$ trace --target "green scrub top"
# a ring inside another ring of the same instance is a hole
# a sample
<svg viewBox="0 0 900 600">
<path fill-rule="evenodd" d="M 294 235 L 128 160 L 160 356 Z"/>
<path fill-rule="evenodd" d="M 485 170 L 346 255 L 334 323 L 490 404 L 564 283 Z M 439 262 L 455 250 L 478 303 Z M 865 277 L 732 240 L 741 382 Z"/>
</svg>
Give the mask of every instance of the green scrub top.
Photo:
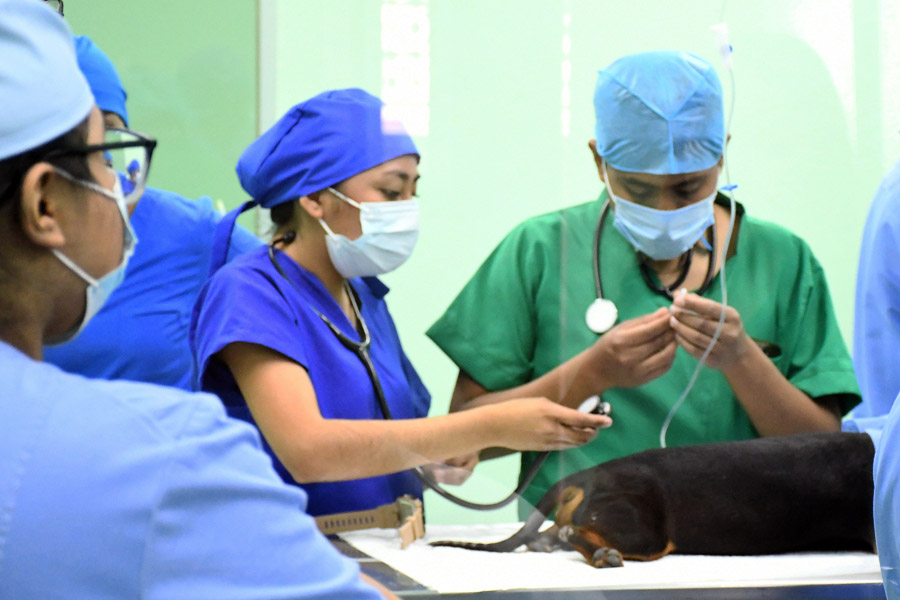
<svg viewBox="0 0 900 600">
<path fill-rule="evenodd" d="M 585 325 L 585 310 L 596 297 L 592 266 L 593 238 L 606 192 L 598 200 L 531 219 L 517 226 L 490 255 L 427 335 L 465 372 L 489 391 L 509 389 L 536 379 L 583 351 L 600 338 Z M 860 399 L 849 353 L 839 331 L 822 268 L 805 242 L 782 227 L 748 217 L 741 205 L 725 270 L 729 304 L 738 311 L 748 334 L 762 346 L 788 380 L 812 398 L 843 394 L 841 409 L 846 414 Z M 580 448 L 551 453 L 520 502 L 519 511 L 523 518 L 556 481 L 576 471 L 659 445 L 660 431 L 668 413 L 687 385 L 698 361 L 679 348 L 671 369 L 660 378 L 638 387 L 609 389 L 602 398 L 611 404 L 614 425 Z M 746 439 L 759 436 L 721 372 L 705 367 L 669 426 L 666 438 L 668 446 Z M 620 322 L 650 313 L 672 302 L 643 282 L 635 250 L 614 227 L 612 210 L 602 226 L 600 265 L 604 295 L 617 304 Z M 722 302 L 722 273 L 718 273 L 703 296 Z M 522 454 L 522 474 L 535 461 L 536 453 Z M 731 206 L 727 198 L 719 195 L 717 203 Z"/>
</svg>

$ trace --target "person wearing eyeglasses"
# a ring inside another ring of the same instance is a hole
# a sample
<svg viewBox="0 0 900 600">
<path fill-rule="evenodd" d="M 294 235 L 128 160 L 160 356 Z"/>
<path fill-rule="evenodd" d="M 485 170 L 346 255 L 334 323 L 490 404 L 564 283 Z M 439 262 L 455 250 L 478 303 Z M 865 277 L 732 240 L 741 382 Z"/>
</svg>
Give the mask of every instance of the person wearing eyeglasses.
<svg viewBox="0 0 900 600">
<path fill-rule="evenodd" d="M 340 556 L 304 512 L 304 493 L 282 483 L 259 446 L 259 435 L 245 424 L 228 418 L 216 397 L 145 383 L 97 380 L 70 374 L 41 361 L 44 344 L 77 336 L 122 280 L 137 240 L 129 222 L 120 176 L 110 165 L 110 157 L 126 153 L 148 159 L 135 174 L 133 194 L 140 194 L 149 163 L 152 139 L 104 141 L 103 118 L 76 63 L 72 36 L 62 19 L 33 0 L 0 0 L 0 194 L 0 590 L 0 599 L 51 598 L 114 599 L 226 598 L 241 600 L 266 598 L 371 600 L 391 594 L 363 579 L 355 562 Z"/>
<path fill-rule="evenodd" d="M 191 200 L 172 192 L 146 186 L 142 194 L 132 193 L 128 206 L 132 226 L 141 241 L 129 263 L 124 282 L 77 339 L 66 344 L 45 348 L 45 360 L 71 372 L 104 379 L 124 379 L 169 385 L 188 390 L 194 389 L 193 362 L 188 336 L 191 310 L 209 271 L 213 234 L 221 217 L 209 197 Z M 103 114 L 109 137 L 113 139 L 132 139 L 138 135 L 128 129 L 127 95 L 112 60 L 87 36 L 76 36 L 75 44 L 78 63 Z M 123 188 L 130 190 L 148 158 L 138 153 L 121 151 L 107 156 L 120 174 Z M 261 241 L 243 227 L 237 226 L 229 247 L 228 260 L 261 245 Z"/>
</svg>

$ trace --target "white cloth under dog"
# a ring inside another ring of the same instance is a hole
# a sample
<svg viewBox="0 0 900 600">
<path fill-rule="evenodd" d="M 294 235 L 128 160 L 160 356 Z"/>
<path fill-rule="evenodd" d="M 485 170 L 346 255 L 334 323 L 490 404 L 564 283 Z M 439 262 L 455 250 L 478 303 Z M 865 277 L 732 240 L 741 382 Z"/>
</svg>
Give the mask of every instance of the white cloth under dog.
<svg viewBox="0 0 900 600">
<path fill-rule="evenodd" d="M 579 553 L 559 551 L 547 554 L 521 550 L 511 553 L 492 553 L 452 548 L 429 546 L 427 542 L 446 539 L 477 542 L 492 542 L 504 539 L 520 528 L 522 523 L 486 525 L 429 525 L 425 537 L 402 551 L 395 531 L 374 529 L 340 534 L 343 539 L 361 551 L 403 573 L 425 586 L 441 593 L 463 593 L 515 589 L 643 589 L 721 587 L 760 587 L 790 585 L 838 583 L 882 583 L 877 555 L 862 552 L 842 553 L 809 553 L 771 556 L 737 557 L 672 555 L 650 562 L 627 561 L 623 568 L 596 569 L 588 565 Z"/>
</svg>

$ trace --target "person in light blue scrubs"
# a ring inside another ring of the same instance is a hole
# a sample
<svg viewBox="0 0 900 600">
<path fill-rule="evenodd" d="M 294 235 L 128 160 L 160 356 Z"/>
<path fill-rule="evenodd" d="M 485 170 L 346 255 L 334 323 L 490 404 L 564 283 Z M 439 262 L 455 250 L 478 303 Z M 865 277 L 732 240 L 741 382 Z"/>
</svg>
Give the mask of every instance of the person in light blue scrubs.
<svg viewBox="0 0 900 600">
<path fill-rule="evenodd" d="M 900 402 L 895 401 L 888 415 L 882 416 L 883 426 L 879 436 L 872 436 L 876 440 L 876 451 L 874 463 L 874 520 L 878 553 L 886 595 L 889 600 L 900 600 L 900 454 L 897 450 L 900 446 Z"/>
<path fill-rule="evenodd" d="M 44 345 L 76 336 L 122 280 L 136 240 L 125 208 L 129 197 L 140 194 L 146 169 L 139 170 L 128 195 L 106 158 L 123 150 L 110 145 L 101 114 L 76 63 L 72 36 L 61 17 L 34 0 L 0 0 L 0 209 L 0 517 L 0 600 L 65 598 L 111 599 L 227 598 L 237 600 L 284 598 L 374 600 L 382 595 L 360 575 L 358 565 L 339 554 L 304 513 L 305 493 L 280 481 L 260 447 L 256 431 L 227 417 L 217 398 L 144 383 L 94 380 L 68 373 L 41 361 Z M 148 166 L 153 140 L 133 137 L 126 148 Z"/>
<path fill-rule="evenodd" d="M 900 355 L 900 264 L 897 259 L 900 254 L 900 161 L 884 178 L 871 204 L 863 235 L 858 267 L 855 302 L 853 352 L 854 366 L 862 393 L 862 402 L 853 411 L 855 417 L 875 417 L 888 414 L 896 397 L 900 391 L 900 370 L 896 366 L 896 357 Z"/>
<path fill-rule="evenodd" d="M 129 206 L 131 223 L 140 242 L 128 266 L 124 282 L 75 341 L 45 349 L 45 360 L 70 372 L 103 379 L 123 379 L 168 385 L 188 390 L 193 389 L 193 360 L 188 339 L 191 309 L 209 272 L 213 236 L 221 216 L 208 196 L 193 201 L 174 192 L 148 187 L 138 201 Z M 107 127 L 125 129 L 129 122 L 126 104 L 127 95 L 112 61 L 87 36 L 76 36 L 75 44 L 78 63 L 90 86 L 97 105 L 103 112 Z M 237 226 L 231 239 L 228 259 L 260 246 L 262 242 L 243 227 Z M 123 188 L 129 185 L 128 178 L 123 176 Z"/>
<path fill-rule="evenodd" d="M 471 469 L 476 451 L 492 446 L 538 450 L 568 448 L 585 443 L 611 421 L 605 416 L 583 414 L 541 398 L 519 398 L 503 404 L 425 420 L 431 398 L 403 349 L 385 300 L 388 288 L 376 277 L 401 265 L 411 253 L 419 232 L 417 190 L 419 151 L 399 124 L 382 121 L 382 101 L 361 89 L 327 91 L 295 106 L 244 151 L 236 167 L 241 184 L 254 200 L 244 205 L 269 207 L 277 230 L 270 246 L 254 250 L 220 269 L 202 290 L 195 309 L 190 334 L 203 390 L 219 394 L 231 415 L 258 425 L 284 481 L 300 484 L 308 492 L 310 514 L 321 515 L 370 509 L 393 502 L 401 495 L 422 496 L 422 486 L 411 469 L 422 465 L 437 476 L 465 477 L 436 462 Z M 240 209 L 223 218 L 213 265 L 221 264 L 228 234 Z"/>
</svg>

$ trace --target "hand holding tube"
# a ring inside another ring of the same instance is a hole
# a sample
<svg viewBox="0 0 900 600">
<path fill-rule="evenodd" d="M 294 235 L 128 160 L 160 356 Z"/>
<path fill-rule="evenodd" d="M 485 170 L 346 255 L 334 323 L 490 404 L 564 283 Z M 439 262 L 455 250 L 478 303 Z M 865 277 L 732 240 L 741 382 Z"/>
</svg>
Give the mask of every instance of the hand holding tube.
<svg viewBox="0 0 900 600">
<path fill-rule="evenodd" d="M 674 332 L 677 343 L 695 358 L 700 358 L 712 340 L 720 318 L 722 307 L 720 303 L 693 294 L 677 293 L 671 307 L 670 324 Z M 726 370 L 744 357 L 753 343 L 744 329 L 740 315 L 736 309 L 728 305 L 725 312 L 725 320 L 721 334 L 705 362 L 709 367 L 720 370 Z"/>
</svg>

